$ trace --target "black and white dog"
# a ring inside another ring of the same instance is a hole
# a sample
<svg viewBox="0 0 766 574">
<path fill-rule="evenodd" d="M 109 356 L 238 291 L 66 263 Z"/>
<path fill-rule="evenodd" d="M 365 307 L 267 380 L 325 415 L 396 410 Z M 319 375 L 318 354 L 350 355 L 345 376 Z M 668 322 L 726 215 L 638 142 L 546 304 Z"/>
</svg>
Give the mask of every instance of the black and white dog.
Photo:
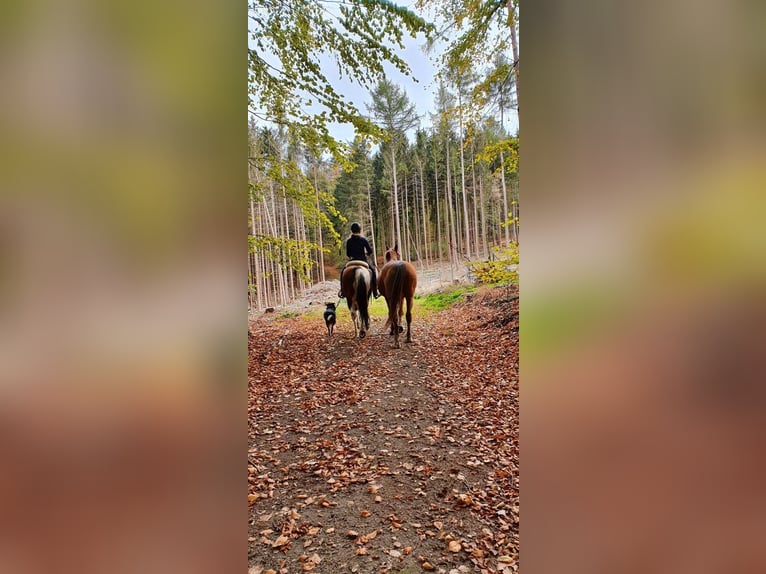
<svg viewBox="0 0 766 574">
<path fill-rule="evenodd" d="M 326 326 L 328 332 L 328 336 L 332 336 L 334 328 L 336 321 L 336 307 L 335 303 L 326 303 L 326 309 L 323 315 Z"/>
</svg>

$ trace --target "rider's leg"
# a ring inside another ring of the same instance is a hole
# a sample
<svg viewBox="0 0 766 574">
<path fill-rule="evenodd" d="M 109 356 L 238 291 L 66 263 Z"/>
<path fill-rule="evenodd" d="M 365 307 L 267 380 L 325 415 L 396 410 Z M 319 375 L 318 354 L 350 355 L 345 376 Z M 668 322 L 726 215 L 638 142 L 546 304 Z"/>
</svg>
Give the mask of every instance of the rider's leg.
<svg viewBox="0 0 766 574">
<path fill-rule="evenodd" d="M 344 296 L 342 288 L 342 276 L 346 265 L 345 264 L 341 267 L 339 279 L 340 286 L 338 296 L 339 298 L 343 298 Z"/>
<path fill-rule="evenodd" d="M 376 270 L 372 267 L 370 267 L 372 279 L 372 288 L 374 297 L 377 298 L 380 296 L 378 289 L 377 282 L 377 275 Z"/>
</svg>

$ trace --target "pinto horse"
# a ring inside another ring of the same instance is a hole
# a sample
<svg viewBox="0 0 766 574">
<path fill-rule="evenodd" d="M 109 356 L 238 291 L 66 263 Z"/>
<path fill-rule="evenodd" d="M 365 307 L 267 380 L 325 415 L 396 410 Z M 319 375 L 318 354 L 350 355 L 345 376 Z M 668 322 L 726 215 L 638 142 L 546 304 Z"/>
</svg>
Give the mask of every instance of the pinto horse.
<svg viewBox="0 0 766 574">
<path fill-rule="evenodd" d="M 368 265 L 365 261 L 352 260 L 347 263 L 341 278 L 341 287 L 353 320 L 355 331 L 355 337 L 364 338 L 369 327 L 369 300 L 371 293 L 371 273 Z"/>
<path fill-rule="evenodd" d="M 417 273 L 415 268 L 410 262 L 402 261 L 397 244 L 391 249 L 387 248 L 385 255 L 385 263 L 379 274 L 378 284 L 380 293 L 384 296 L 388 307 L 388 319 L 386 323 L 391 329 L 390 333 L 394 335 L 394 342 L 395 348 L 400 348 L 399 335 L 403 330 L 402 324 L 403 302 L 406 298 L 406 319 L 407 325 L 406 342 L 411 343 L 411 326 L 413 299 L 417 283 Z"/>
</svg>

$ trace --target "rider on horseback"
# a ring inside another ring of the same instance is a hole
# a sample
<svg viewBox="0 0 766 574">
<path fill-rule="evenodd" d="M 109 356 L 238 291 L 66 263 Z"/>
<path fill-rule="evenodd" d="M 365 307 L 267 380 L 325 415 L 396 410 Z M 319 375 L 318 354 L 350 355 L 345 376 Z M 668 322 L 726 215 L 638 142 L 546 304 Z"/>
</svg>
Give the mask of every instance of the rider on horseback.
<svg viewBox="0 0 766 574">
<path fill-rule="evenodd" d="M 346 242 L 346 253 L 349 260 L 354 260 L 367 261 L 367 255 L 374 255 L 373 251 L 367 239 L 361 233 L 361 226 L 358 222 L 351 223 L 351 233 Z M 373 259 L 373 264 L 369 265 L 372 281 L 372 292 L 376 300 L 380 295 L 377 288 L 377 277 Z M 342 277 L 346 264 L 344 264 L 340 271 L 340 276 Z M 343 297 L 342 288 L 339 293 L 339 298 Z"/>
</svg>

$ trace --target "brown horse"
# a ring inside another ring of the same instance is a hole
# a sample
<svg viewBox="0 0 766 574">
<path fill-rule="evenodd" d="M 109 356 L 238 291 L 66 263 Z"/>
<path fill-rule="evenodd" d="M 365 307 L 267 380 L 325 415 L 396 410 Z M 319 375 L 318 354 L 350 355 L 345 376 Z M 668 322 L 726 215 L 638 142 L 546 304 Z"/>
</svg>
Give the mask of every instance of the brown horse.
<svg viewBox="0 0 766 574">
<path fill-rule="evenodd" d="M 385 255 L 385 264 L 380 271 L 378 283 L 380 293 L 384 296 L 388 307 L 388 319 L 386 325 L 391 327 L 391 332 L 394 336 L 394 344 L 396 348 L 400 348 L 399 335 L 403 330 L 401 323 L 403 308 L 403 300 L 406 299 L 406 317 L 407 325 L 406 342 L 411 343 L 411 326 L 413 299 L 417 283 L 417 275 L 415 267 L 410 263 L 402 260 L 397 245 L 392 249 L 387 248 Z"/>
<path fill-rule="evenodd" d="M 369 314 L 368 309 L 371 292 L 371 274 L 367 262 L 354 260 L 347 263 L 341 277 L 341 286 L 351 314 L 355 330 L 355 337 L 364 338 L 369 327 Z"/>
</svg>

